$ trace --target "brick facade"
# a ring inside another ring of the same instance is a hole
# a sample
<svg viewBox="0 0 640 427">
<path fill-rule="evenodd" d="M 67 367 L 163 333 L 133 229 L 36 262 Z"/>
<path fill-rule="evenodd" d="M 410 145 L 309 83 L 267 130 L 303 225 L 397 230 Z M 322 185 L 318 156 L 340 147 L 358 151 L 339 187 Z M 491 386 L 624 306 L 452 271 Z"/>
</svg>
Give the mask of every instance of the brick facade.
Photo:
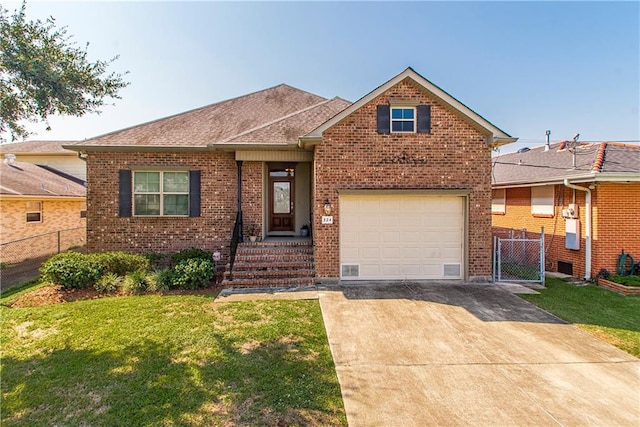
<svg viewBox="0 0 640 427">
<path fill-rule="evenodd" d="M 640 225 L 637 220 L 638 202 L 640 198 L 640 183 L 604 183 L 599 183 L 592 191 L 592 260 L 591 277 L 595 276 L 602 267 L 615 273 L 617 260 L 622 250 L 632 255 L 635 259 L 640 258 Z M 492 214 L 492 224 L 495 230 L 511 228 L 539 232 L 542 226 L 545 230 L 545 249 L 548 271 L 558 271 L 558 260 L 573 264 L 573 275 L 582 278 L 585 274 L 585 237 L 586 233 L 585 208 L 585 192 L 575 191 L 575 203 L 579 205 L 580 233 L 581 241 L 579 250 L 565 249 L 565 221 L 562 217 L 562 210 L 570 203 L 574 203 L 574 191 L 562 185 L 554 185 L 555 203 L 554 216 L 550 218 L 532 216 L 531 210 L 531 187 L 510 188 L 506 189 L 506 214 Z M 579 186 L 588 187 L 589 183 L 578 183 Z"/>
<path fill-rule="evenodd" d="M 0 238 L 2 249 L 0 256 L 0 261 L 7 263 L 14 263 L 39 256 L 48 255 L 56 252 L 58 248 L 58 231 L 71 229 L 75 231 L 61 233 L 60 241 L 61 251 L 73 246 L 81 246 L 85 244 L 86 236 L 85 230 L 86 224 L 86 219 L 81 217 L 81 211 L 86 210 L 86 203 L 84 199 L 68 199 L 60 198 L 60 200 L 29 198 L 11 199 L 3 198 L 0 202 L 0 216 L 2 220 L 2 234 Z M 26 223 L 26 201 L 42 201 L 42 221 Z"/>
<path fill-rule="evenodd" d="M 87 202 L 88 207 L 87 226 L 88 250 L 94 252 L 114 250 L 125 250 L 140 253 L 150 252 L 171 253 L 185 248 L 196 247 L 220 252 L 226 257 L 237 210 L 237 170 L 234 153 L 225 152 L 171 153 L 120 152 L 98 153 L 89 152 L 87 160 L 88 181 Z M 201 170 L 201 217 L 187 217 L 118 217 L 118 170 L 123 169 L 135 170 L 140 167 L 160 170 L 179 167 L 189 170 Z M 249 177 L 253 173 L 252 162 L 245 162 L 243 170 Z M 250 185 L 247 185 L 246 195 L 251 199 Z"/>
<path fill-rule="evenodd" d="M 451 110 L 435 100 L 426 90 L 406 78 L 323 133 L 323 143 L 315 147 L 313 210 L 317 213 L 313 223 L 317 277 L 335 279 L 339 277 L 339 189 L 405 189 L 452 190 L 467 189 L 471 191 L 468 200 L 468 239 L 466 246 L 469 278 L 487 278 L 491 276 L 491 172 L 490 149 L 487 143 L 488 135 L 469 124 Z M 377 105 L 390 103 L 391 98 L 411 101 L 431 106 L 431 134 L 377 134 Z M 333 208 L 334 224 L 321 226 L 320 218 L 325 199 L 329 200 Z M 413 158 L 427 161 L 412 162 Z"/>
</svg>

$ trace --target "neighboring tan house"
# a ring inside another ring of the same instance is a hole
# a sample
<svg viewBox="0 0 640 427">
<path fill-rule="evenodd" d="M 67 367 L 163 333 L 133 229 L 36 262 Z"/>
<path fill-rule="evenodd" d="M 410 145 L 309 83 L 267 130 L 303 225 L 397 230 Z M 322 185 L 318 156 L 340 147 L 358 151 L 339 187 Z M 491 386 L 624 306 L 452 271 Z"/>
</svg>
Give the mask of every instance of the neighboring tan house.
<svg viewBox="0 0 640 427">
<path fill-rule="evenodd" d="M 640 146 L 611 142 L 589 143 L 577 143 L 563 142 L 498 156 L 493 159 L 493 187 L 492 222 L 495 233 L 504 235 L 507 229 L 523 229 L 539 233 L 544 226 L 547 270 L 560 272 L 589 279 L 595 277 L 602 267 L 615 274 L 618 257 L 624 251 L 636 260 L 640 259 L 640 224 L 638 217 L 640 202 Z"/>
<path fill-rule="evenodd" d="M 3 159 L 6 154 L 15 154 L 15 161 L 29 163 L 39 165 L 82 181 L 86 182 L 86 162 L 78 156 L 77 152 L 63 148 L 63 144 L 70 144 L 76 141 L 27 141 L 15 143 L 0 144 L 0 154 Z"/>
<path fill-rule="evenodd" d="M 1 219 L 0 236 L 0 262 L 10 264 L 28 259 L 51 254 L 75 246 L 85 245 L 86 235 L 86 190 L 84 186 L 75 181 L 59 175 L 39 166 L 28 163 L 15 161 L 9 154 L 0 164 L 0 215 Z"/>
<path fill-rule="evenodd" d="M 236 276 L 230 286 L 255 286 L 302 283 L 287 280 L 286 265 L 265 264 L 266 260 L 278 261 L 280 254 L 299 249 L 313 254 L 304 269 L 314 281 L 408 279 L 488 280 L 491 275 L 491 148 L 516 140 L 409 68 L 352 104 L 340 98 L 327 99 L 286 85 L 279 86 L 79 142 L 65 147 L 79 152 L 86 158 L 88 177 L 88 247 L 90 251 L 123 250 L 166 253 L 193 246 L 221 252 L 223 263 L 235 252 L 234 234 L 246 235 L 249 229 L 257 228 L 261 243 L 241 243 L 237 252 L 244 255 L 233 270 L 255 263 L 255 271 Z M 277 236 L 298 236 L 304 225 L 310 226 L 312 239 L 278 243 Z M 283 280 L 262 280 L 258 272 L 279 269 L 275 274 Z M 242 233 L 233 233 L 236 225 L 242 223 Z M 261 255 L 257 251 L 262 247 L 270 248 Z"/>
</svg>

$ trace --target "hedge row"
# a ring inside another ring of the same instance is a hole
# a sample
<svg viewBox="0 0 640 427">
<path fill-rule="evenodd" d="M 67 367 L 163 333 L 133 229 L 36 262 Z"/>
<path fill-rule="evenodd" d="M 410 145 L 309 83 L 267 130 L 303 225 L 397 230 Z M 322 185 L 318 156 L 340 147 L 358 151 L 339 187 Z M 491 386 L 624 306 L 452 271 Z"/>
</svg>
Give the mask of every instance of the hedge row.
<svg viewBox="0 0 640 427">
<path fill-rule="evenodd" d="M 205 287 L 210 284 L 215 274 L 215 265 L 212 260 L 212 253 L 198 248 L 190 248 L 171 255 L 171 267 L 151 272 L 151 257 L 119 251 L 90 254 L 84 254 L 76 252 L 66 252 L 55 255 L 48 259 L 42 266 L 40 271 L 44 280 L 61 285 L 66 288 L 87 288 L 93 286 L 101 293 L 115 293 L 120 292 L 134 294 L 162 291 L 173 288 L 194 289 Z"/>
</svg>

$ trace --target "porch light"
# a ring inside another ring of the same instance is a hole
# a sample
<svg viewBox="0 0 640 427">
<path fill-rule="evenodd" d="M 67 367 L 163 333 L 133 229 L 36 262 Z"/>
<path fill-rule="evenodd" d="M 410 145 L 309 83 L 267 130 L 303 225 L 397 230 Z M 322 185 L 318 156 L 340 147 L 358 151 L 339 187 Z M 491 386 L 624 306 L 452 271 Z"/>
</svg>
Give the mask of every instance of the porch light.
<svg viewBox="0 0 640 427">
<path fill-rule="evenodd" d="M 332 210 L 332 206 L 328 199 L 325 199 L 324 204 L 324 211 L 325 215 L 331 215 Z"/>
</svg>

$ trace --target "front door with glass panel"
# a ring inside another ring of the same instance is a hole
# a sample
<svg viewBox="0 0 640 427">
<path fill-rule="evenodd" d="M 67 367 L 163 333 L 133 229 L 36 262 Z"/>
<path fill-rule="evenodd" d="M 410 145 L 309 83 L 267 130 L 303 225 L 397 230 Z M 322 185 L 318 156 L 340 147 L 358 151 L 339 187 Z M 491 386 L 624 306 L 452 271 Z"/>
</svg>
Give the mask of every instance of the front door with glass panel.
<svg viewBox="0 0 640 427">
<path fill-rule="evenodd" d="M 270 200 L 269 217 L 270 226 L 269 231 L 279 232 L 294 231 L 294 190 L 295 168 L 293 167 L 277 168 L 271 169 L 269 173 Z"/>
</svg>

